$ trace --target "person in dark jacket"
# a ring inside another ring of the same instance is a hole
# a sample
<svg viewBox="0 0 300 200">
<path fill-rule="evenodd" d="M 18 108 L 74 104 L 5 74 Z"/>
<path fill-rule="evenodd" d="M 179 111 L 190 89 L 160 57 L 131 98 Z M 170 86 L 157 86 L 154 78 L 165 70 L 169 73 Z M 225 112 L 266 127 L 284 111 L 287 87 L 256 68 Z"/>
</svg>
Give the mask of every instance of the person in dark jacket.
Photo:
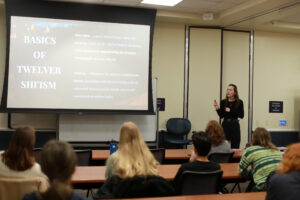
<svg viewBox="0 0 300 200">
<path fill-rule="evenodd" d="M 137 126 L 132 122 L 125 122 L 122 126 L 120 132 L 120 136 L 118 150 L 109 157 L 106 162 L 106 170 L 105 174 L 106 180 L 103 186 L 98 191 L 95 196 L 98 198 L 119 198 L 142 197 L 169 196 L 174 195 L 175 193 L 174 189 L 170 183 L 158 175 L 158 171 L 157 167 L 159 164 L 156 160 L 144 141 Z"/>
<path fill-rule="evenodd" d="M 194 150 L 190 158 L 190 162 L 182 164 L 177 173 L 173 181 L 173 184 L 177 194 L 181 193 L 182 182 L 181 178 L 184 171 L 208 172 L 219 170 L 220 170 L 220 165 L 217 163 L 209 161 L 207 156 L 211 148 L 211 140 L 208 134 L 204 132 L 200 131 L 201 132 L 196 132 L 192 135 L 192 139 L 194 147 Z"/>
<path fill-rule="evenodd" d="M 134 176 L 130 178 L 122 178 L 116 175 L 115 175 L 106 180 L 104 184 L 93 197 L 98 198 L 106 199 L 121 198 L 133 198 L 150 197 L 154 197 L 171 196 L 175 195 L 175 190 L 170 182 L 161 177 L 157 175 L 138 176 Z"/>
<path fill-rule="evenodd" d="M 266 200 L 298 200 L 300 197 L 300 143 L 296 143 L 289 146 L 283 156 L 283 159 L 278 170 L 277 170 L 276 174 L 272 176 L 267 184 L 267 191 Z"/>
<path fill-rule="evenodd" d="M 239 97 L 237 86 L 234 84 L 229 84 L 227 88 L 226 94 L 226 98 L 221 101 L 219 106 L 215 99 L 214 104 L 214 106 L 216 110 L 216 111 L 220 118 L 223 118 L 222 126 L 224 130 L 226 136 L 226 140 L 230 142 L 231 144 L 231 148 L 234 149 L 239 149 L 240 143 L 241 134 L 240 133 L 240 126 L 238 118 L 243 118 L 244 116 L 244 111 L 243 102 Z"/>
</svg>

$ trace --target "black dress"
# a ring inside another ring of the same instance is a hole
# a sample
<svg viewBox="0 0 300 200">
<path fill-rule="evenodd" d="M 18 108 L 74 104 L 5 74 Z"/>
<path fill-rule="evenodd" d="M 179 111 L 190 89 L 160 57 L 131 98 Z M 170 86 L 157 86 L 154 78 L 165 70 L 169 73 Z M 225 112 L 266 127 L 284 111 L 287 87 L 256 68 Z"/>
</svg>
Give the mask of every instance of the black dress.
<svg viewBox="0 0 300 200">
<path fill-rule="evenodd" d="M 222 100 L 220 104 L 220 108 L 217 111 L 218 114 L 220 118 L 224 118 L 222 124 L 226 137 L 227 140 L 231 142 L 231 148 L 236 149 L 238 149 L 240 145 L 240 127 L 239 123 L 238 118 L 244 118 L 244 113 L 243 102 L 241 99 L 237 104 L 237 100 L 232 102 L 228 101 L 224 100 Z M 230 108 L 230 112 L 226 112 L 225 109 L 226 107 Z"/>
</svg>

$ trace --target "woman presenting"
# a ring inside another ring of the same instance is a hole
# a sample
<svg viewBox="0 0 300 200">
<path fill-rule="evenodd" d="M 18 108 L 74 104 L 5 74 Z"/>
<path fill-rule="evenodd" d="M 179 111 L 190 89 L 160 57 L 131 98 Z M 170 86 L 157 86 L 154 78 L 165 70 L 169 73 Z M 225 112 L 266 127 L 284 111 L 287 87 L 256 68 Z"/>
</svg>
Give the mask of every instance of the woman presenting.
<svg viewBox="0 0 300 200">
<path fill-rule="evenodd" d="M 224 118 L 222 124 L 222 126 L 226 135 L 226 139 L 231 142 L 231 148 L 234 149 L 238 149 L 240 145 L 240 127 L 238 118 L 242 118 L 244 117 L 244 113 L 243 102 L 239 97 L 237 89 L 237 86 L 233 84 L 229 84 L 227 88 L 226 94 L 226 98 L 221 101 L 220 106 L 218 104 L 215 99 L 214 104 L 214 106 L 220 118 Z"/>
</svg>

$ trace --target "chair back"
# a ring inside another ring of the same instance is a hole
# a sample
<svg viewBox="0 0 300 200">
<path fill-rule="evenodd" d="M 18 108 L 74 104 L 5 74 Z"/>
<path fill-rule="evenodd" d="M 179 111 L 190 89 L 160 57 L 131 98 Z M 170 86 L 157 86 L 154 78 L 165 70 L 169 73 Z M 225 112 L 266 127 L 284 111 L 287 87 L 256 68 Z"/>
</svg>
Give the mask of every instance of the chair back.
<svg viewBox="0 0 300 200">
<path fill-rule="evenodd" d="M 231 162 L 234 152 L 230 152 L 228 153 L 213 153 L 208 156 L 208 159 L 211 161 L 218 163 L 227 163 Z"/>
<path fill-rule="evenodd" d="M 101 187 L 96 194 L 93 194 L 93 199 L 111 199 L 118 198 L 116 199 L 127 198 L 136 198 L 155 197 L 172 196 L 176 194 L 175 190 L 170 182 L 159 176 L 153 175 L 149 175 L 147 176 L 134 176 L 130 178 L 126 178 L 122 179 L 118 176 L 113 176 L 106 180 L 104 184 Z"/>
<path fill-rule="evenodd" d="M 167 127 L 167 131 L 169 134 L 178 135 L 185 135 L 189 133 L 191 129 L 191 124 L 189 120 L 188 119 L 180 118 L 170 118 L 167 122 L 166 129 Z"/>
<path fill-rule="evenodd" d="M 36 148 L 34 149 L 34 153 L 35 161 L 38 163 L 40 163 L 40 156 L 42 149 L 43 148 Z"/>
<path fill-rule="evenodd" d="M 165 157 L 165 150 L 164 148 L 160 148 L 158 149 L 150 149 L 150 150 L 157 161 L 161 164 L 163 164 Z"/>
<path fill-rule="evenodd" d="M 0 180 L 0 199 L 3 200 L 18 200 L 22 199 L 25 194 L 35 192 L 33 191 L 38 191 L 42 192 L 46 191 L 49 186 L 48 182 L 45 178 L 41 177 L 27 178 L 5 178 L 1 177 Z"/>
<path fill-rule="evenodd" d="M 201 172 L 187 171 L 183 172 L 182 177 L 182 181 L 181 194 L 184 195 L 205 194 L 216 194 L 219 192 L 221 179 L 223 172 L 222 170 L 215 170 L 217 171 L 207 172 Z"/>
<path fill-rule="evenodd" d="M 75 150 L 75 152 L 77 156 L 77 166 L 90 166 L 91 160 L 91 150 Z"/>
</svg>

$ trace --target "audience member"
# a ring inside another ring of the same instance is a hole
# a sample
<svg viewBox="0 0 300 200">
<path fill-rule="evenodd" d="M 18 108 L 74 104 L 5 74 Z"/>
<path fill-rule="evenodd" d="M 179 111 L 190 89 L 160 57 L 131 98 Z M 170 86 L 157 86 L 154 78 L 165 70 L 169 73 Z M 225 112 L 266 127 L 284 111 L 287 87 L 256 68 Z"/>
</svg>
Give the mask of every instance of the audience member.
<svg viewBox="0 0 300 200">
<path fill-rule="evenodd" d="M 271 141 L 270 134 L 266 129 L 262 128 L 256 128 L 252 135 L 252 139 L 251 146 L 247 148 L 244 152 L 240 161 L 239 168 L 239 173 L 244 176 L 253 176 L 253 181 L 248 187 L 247 191 L 261 191 L 265 190 L 266 180 L 269 174 L 277 169 L 280 162 L 282 158 L 282 154 Z M 248 167 L 251 166 L 251 168 Z"/>
<path fill-rule="evenodd" d="M 300 197 L 300 143 L 289 145 L 283 156 L 283 159 L 276 174 L 271 177 L 269 182 L 267 185 L 267 193 L 266 200 L 298 200 Z"/>
<path fill-rule="evenodd" d="M 26 126 L 18 128 L 13 132 L 8 149 L 5 151 L 0 152 L 0 177 L 26 178 L 37 177 L 42 177 L 47 178 L 41 171 L 40 165 L 35 162 L 34 152 L 33 152 L 35 141 L 35 131 L 32 127 Z"/>
<path fill-rule="evenodd" d="M 208 122 L 206 127 L 205 132 L 208 133 L 211 139 L 212 146 L 208 156 L 213 153 L 229 153 L 231 150 L 231 146 L 227 140 L 225 140 L 225 134 L 222 127 L 217 121 L 213 120 L 212 120 Z"/>
<path fill-rule="evenodd" d="M 73 173 L 74 173 L 77 162 L 76 154 L 70 144 L 65 142 L 52 140 L 52 141 L 47 142 L 43 149 L 41 153 L 41 166 L 42 170 L 48 177 L 50 182 L 50 186 L 46 192 L 40 193 L 36 193 L 26 194 L 22 200 L 80 200 L 85 200 L 86 198 L 80 196 L 72 190 L 71 183 L 71 178 Z"/>
<path fill-rule="evenodd" d="M 98 198 L 120 198 L 164 196 L 174 195 L 175 193 L 174 189 L 169 182 L 158 175 L 157 167 L 159 163 L 157 162 L 144 141 L 137 126 L 131 122 L 127 122 L 122 125 L 120 132 L 120 136 L 118 150 L 109 157 L 106 163 L 106 170 L 105 175 L 107 179 L 102 187 L 100 188 L 95 196 Z"/>
<path fill-rule="evenodd" d="M 190 161 L 191 162 L 182 164 L 177 173 L 173 181 L 173 184 L 177 193 L 180 194 L 182 182 L 181 180 L 183 172 L 186 171 L 208 172 L 213 171 L 220 170 L 220 164 L 209 161 L 207 156 L 211 148 L 211 140 L 208 134 L 204 132 L 200 131 L 201 132 L 196 132 L 192 135 L 192 139 L 194 147 L 194 150 L 191 156 Z"/>
</svg>

